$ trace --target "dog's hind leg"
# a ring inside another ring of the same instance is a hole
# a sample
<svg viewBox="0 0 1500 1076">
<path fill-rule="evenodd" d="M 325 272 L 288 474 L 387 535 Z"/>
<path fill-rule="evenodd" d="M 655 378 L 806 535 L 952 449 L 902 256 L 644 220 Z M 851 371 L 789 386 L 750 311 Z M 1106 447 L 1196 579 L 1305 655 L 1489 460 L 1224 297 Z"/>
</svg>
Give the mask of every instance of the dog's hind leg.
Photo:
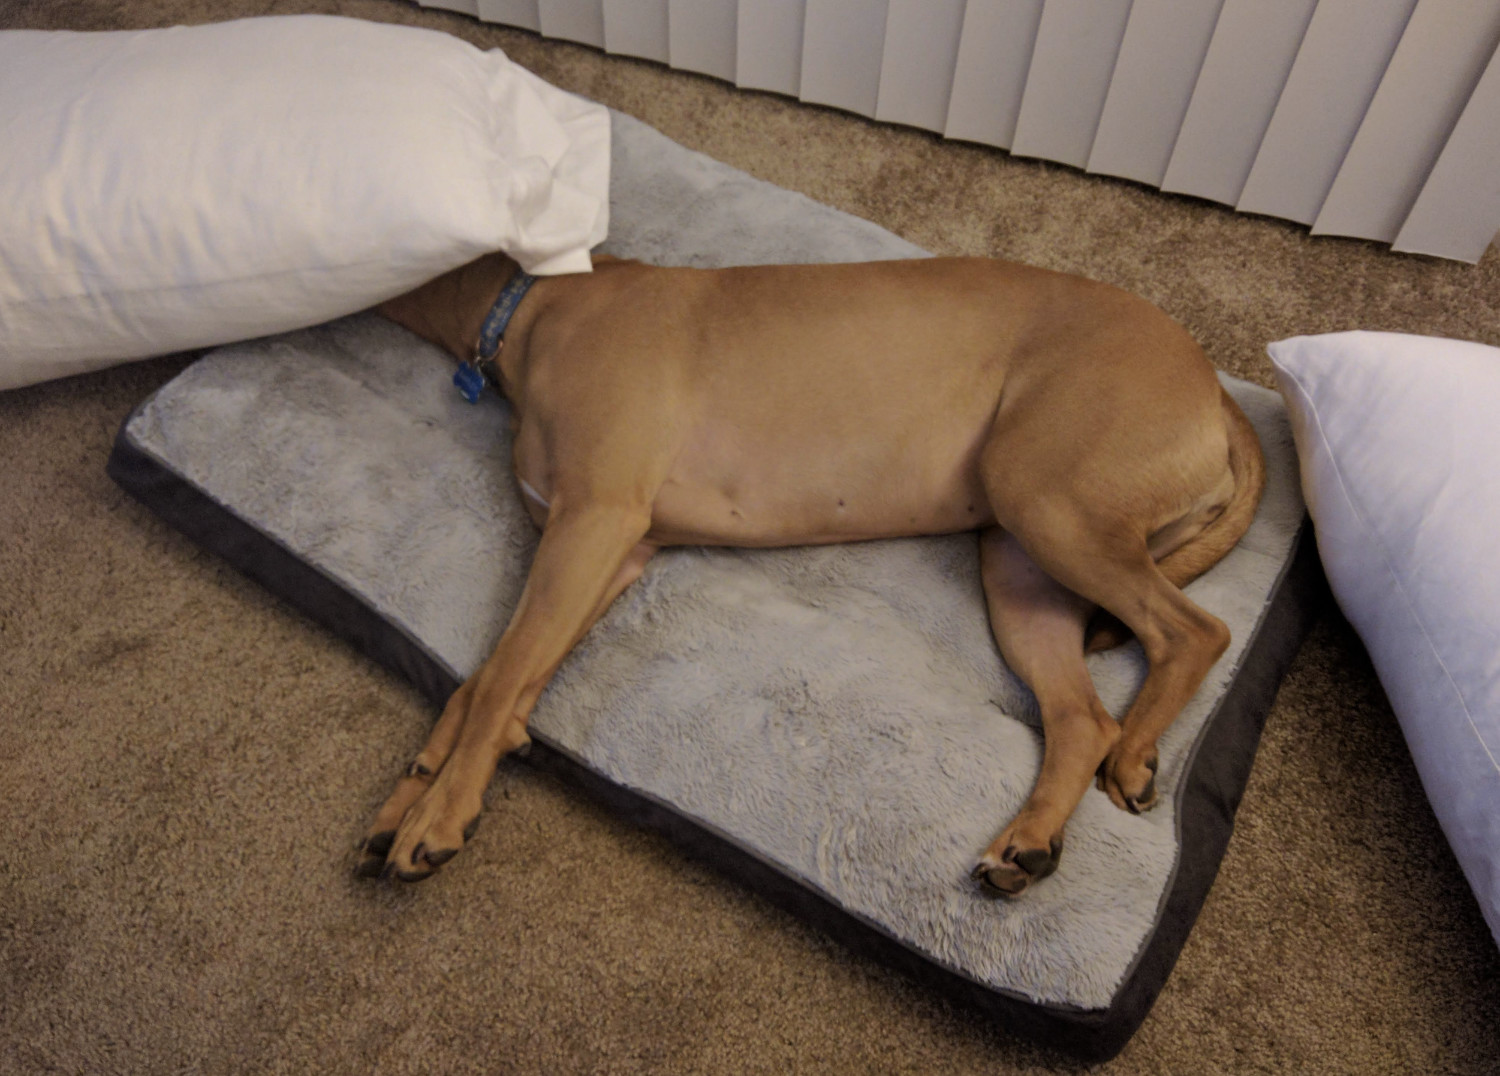
<svg viewBox="0 0 1500 1076">
<path fill-rule="evenodd" d="M 1069 590 L 1115 615 L 1134 633 L 1144 649 L 1149 668 L 1138 694 L 1121 722 L 1121 737 L 1109 752 L 1100 776 L 1100 786 L 1120 808 L 1139 814 L 1156 802 L 1157 740 L 1196 692 L 1209 670 L 1230 643 L 1225 624 L 1196 605 L 1161 573 L 1147 549 L 1143 528 L 1131 524 L 1126 518 L 1053 498 L 1039 508 L 1024 509 L 1008 521 L 1031 556 L 1045 573 Z"/>
<path fill-rule="evenodd" d="M 1150 668 L 1140 691 L 1121 722 L 1121 739 L 1112 749 L 1098 776 L 1098 784 L 1118 807 L 1139 814 L 1157 803 L 1158 740 L 1195 694 L 1209 670 L 1230 645 L 1230 632 L 1223 622 L 1194 603 L 1151 565 L 1150 570 L 1138 569 L 1135 577 L 1150 590 L 1132 589 L 1128 578 L 1105 593 L 1105 600 L 1121 603 L 1110 610 L 1133 630 L 1143 647 Z M 1121 615 L 1119 608 L 1131 608 L 1131 615 Z"/>
<path fill-rule="evenodd" d="M 988 853 L 981 874 L 1003 892 L 1029 883 L 1004 863 L 1050 871 L 1050 831 L 1060 836 L 1062 822 L 1081 797 L 1097 767 L 1101 786 L 1119 808 L 1139 813 L 1156 802 L 1157 738 L 1180 713 L 1229 644 L 1226 625 L 1196 605 L 1165 576 L 1152 557 L 1150 538 L 1178 520 L 1192 520 L 1222 495 L 1229 469 L 1218 417 L 1218 387 L 1209 373 L 1196 388 L 1187 380 L 1177 392 L 1170 378 L 1142 390 L 1122 375 L 1086 394 L 1049 395 L 1045 383 L 1028 397 L 1023 389 L 1003 408 L 980 458 L 981 475 L 998 525 L 1011 536 L 989 555 L 994 564 L 1024 557 L 1075 602 L 1068 640 L 1074 654 L 1063 655 L 1061 628 L 1043 642 L 1028 643 L 1008 628 L 1003 611 L 995 630 L 1010 659 L 1040 698 L 1047 741 L 1042 774 L 1031 800 Z M 1141 642 L 1149 666 L 1142 685 L 1111 743 L 1091 691 L 1082 683 L 1085 617 L 1094 605 L 1116 616 Z M 1070 701 L 1062 708 L 1048 697 L 1059 694 Z M 1100 364 L 1094 372 L 1112 373 L 1113 367 Z"/>
<path fill-rule="evenodd" d="M 1098 698 L 1083 660 L 1084 628 L 1093 606 L 1046 576 L 1014 537 L 995 527 L 981 534 L 982 575 L 994 637 L 1008 666 L 1034 691 L 1044 726 L 1044 757 L 1039 777 L 1024 807 L 986 850 L 972 876 L 1000 895 L 1015 896 L 1056 869 L 1061 851 L 1065 824 L 1120 734 L 1119 727 Z"/>
</svg>

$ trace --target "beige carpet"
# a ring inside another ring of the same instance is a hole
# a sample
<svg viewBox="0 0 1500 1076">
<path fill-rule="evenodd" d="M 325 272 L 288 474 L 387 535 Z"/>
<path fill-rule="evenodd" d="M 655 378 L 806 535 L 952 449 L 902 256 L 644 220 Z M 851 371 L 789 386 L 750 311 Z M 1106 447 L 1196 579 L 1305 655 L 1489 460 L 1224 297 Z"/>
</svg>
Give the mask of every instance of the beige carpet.
<svg viewBox="0 0 1500 1076">
<path fill-rule="evenodd" d="M 134 404 L 186 364 L 177 356 L 0 395 L 0 795 L 9 825 L 0 847 L 0 1073 L 484 1072 L 1073 1072 L 1081 1066 L 1028 1046 L 831 943 L 667 846 L 518 763 L 501 771 L 477 842 L 440 880 L 410 890 L 385 889 L 351 877 L 355 839 L 434 715 L 415 694 L 166 528 L 111 485 L 102 469 L 115 430 Z M 1330 607 L 1292 668 L 1271 715 L 1230 850 L 1197 926 L 1153 1013 L 1122 1055 L 1096 1070 L 1111 1073 L 1496 1073 L 1500 1060 L 1500 957 L 1426 803 L 1393 717 L 1356 636 Z M 0 0 L 0 27 L 110 29 L 307 10 L 434 26 L 507 52 L 551 81 L 638 116 L 694 149 L 874 221 L 936 252 L 993 254 L 1090 274 L 1143 293 L 1186 322 L 1225 370 L 1270 385 L 1263 344 L 1286 335 L 1354 328 L 1445 334 L 1500 345 L 1500 251 L 1475 268 L 1400 255 L 1211 206 L 862 120 L 394 1 Z"/>
</svg>

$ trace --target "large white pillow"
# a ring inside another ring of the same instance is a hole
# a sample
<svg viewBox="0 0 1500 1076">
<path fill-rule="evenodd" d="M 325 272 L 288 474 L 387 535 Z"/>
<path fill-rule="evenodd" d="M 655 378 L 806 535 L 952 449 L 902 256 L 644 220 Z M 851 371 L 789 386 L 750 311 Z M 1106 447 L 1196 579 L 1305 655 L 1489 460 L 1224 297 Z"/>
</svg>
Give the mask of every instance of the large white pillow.
<svg viewBox="0 0 1500 1076">
<path fill-rule="evenodd" d="M 1474 343 L 1388 333 L 1352 332 L 1284 340 L 1269 347 L 1291 415 L 1305 491 L 1326 573 L 1341 608 L 1364 640 L 1404 732 L 1432 806 L 1468 878 L 1496 939 L 1500 942 L 1500 565 L 1500 349 Z"/>
<path fill-rule="evenodd" d="M 121 360 L 231 341 L 310 325 L 370 306 L 488 251 L 505 249 L 533 273 L 587 271 L 587 250 L 603 239 L 608 223 L 609 122 L 607 110 L 553 88 L 505 58 L 439 32 L 327 16 L 282 16 L 140 32 L 0 31 L 0 389 L 90 370 Z"/>
</svg>

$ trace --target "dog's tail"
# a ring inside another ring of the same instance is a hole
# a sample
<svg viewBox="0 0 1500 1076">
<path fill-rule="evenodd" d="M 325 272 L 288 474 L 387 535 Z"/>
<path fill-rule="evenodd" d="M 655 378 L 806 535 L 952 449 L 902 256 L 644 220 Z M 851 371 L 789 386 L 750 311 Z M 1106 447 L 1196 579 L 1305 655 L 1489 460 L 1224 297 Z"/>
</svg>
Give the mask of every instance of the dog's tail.
<svg viewBox="0 0 1500 1076">
<path fill-rule="evenodd" d="M 1221 388 L 1221 404 L 1228 435 L 1228 462 L 1234 485 L 1230 499 L 1223 511 L 1187 542 L 1163 556 L 1157 563 L 1161 572 L 1174 586 L 1183 587 L 1214 565 L 1230 551 L 1250 526 L 1265 486 L 1265 465 L 1259 440 L 1249 421 L 1234 399 Z M 1110 649 L 1129 640 L 1132 634 L 1119 620 L 1100 609 L 1090 621 L 1084 649 L 1089 653 Z"/>
</svg>

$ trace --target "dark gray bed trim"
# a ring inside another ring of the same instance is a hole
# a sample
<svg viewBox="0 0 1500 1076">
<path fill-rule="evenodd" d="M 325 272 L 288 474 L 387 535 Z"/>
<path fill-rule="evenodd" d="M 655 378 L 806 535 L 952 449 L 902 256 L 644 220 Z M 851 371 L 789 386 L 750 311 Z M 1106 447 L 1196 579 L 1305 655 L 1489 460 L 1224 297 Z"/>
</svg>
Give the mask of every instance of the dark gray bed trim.
<svg viewBox="0 0 1500 1076">
<path fill-rule="evenodd" d="M 851 948 L 905 973 L 932 990 L 996 1019 L 1008 1030 L 1093 1062 L 1116 1055 L 1144 1020 L 1174 964 L 1212 884 L 1226 848 L 1266 716 L 1281 681 L 1323 599 L 1324 583 L 1308 520 L 1303 520 L 1293 557 L 1287 563 L 1224 697 L 1207 721 L 1186 773 L 1178 817 L 1181 854 L 1154 928 L 1108 1008 L 1095 1010 L 1043 1004 L 983 985 L 916 952 L 792 878 L 727 837 L 677 813 L 664 804 L 613 783 L 538 737 L 530 762 L 572 782 L 616 812 L 661 832 L 685 849 Z M 238 515 L 134 442 L 128 433 L 133 414 L 121 427 L 106 468 L 110 478 L 159 517 L 410 683 L 439 708 L 459 683 L 453 673 L 418 640 L 390 622 L 354 594 Z"/>
</svg>

